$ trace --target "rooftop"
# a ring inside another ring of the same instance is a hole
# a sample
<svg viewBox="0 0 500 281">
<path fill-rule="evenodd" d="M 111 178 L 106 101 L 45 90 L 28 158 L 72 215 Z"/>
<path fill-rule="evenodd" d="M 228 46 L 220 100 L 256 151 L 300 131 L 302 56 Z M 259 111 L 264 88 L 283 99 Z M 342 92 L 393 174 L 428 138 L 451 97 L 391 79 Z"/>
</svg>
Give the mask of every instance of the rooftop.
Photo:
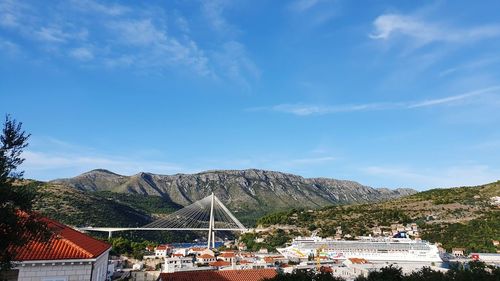
<svg viewBox="0 0 500 281">
<path fill-rule="evenodd" d="M 39 235 L 35 234 L 30 236 L 26 245 L 14 247 L 15 256 L 13 260 L 17 261 L 52 260 L 77 259 L 93 259 L 98 257 L 112 246 L 71 228 L 54 220 L 44 218 L 43 220 L 47 225 L 53 234 L 49 241 L 43 242 L 39 239 Z"/>
<path fill-rule="evenodd" d="M 164 273 L 160 274 L 159 280 L 164 281 L 260 281 L 269 278 L 273 278 L 277 274 L 275 269 L 251 269 L 247 270 L 235 270 L 213 271 L 196 271 L 184 272 Z"/>
</svg>

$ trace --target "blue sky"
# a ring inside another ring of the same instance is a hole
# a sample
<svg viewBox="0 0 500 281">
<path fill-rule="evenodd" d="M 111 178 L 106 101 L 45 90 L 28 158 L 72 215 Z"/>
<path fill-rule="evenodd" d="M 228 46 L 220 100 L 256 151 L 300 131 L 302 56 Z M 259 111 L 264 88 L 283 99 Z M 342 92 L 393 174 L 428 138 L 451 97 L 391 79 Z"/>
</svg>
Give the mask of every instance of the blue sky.
<svg viewBox="0 0 500 281">
<path fill-rule="evenodd" d="M 500 179 L 500 23 L 500 1 L 482 1 L 480 5 L 469 1 L 332 1 L 322 0 L 272 1 L 50 1 L 28 1 L 0 0 L 0 114 L 11 113 L 32 135 L 23 166 L 27 177 L 44 180 L 72 176 L 94 168 L 105 168 L 127 175 L 143 171 L 167 174 L 218 169 L 261 168 L 293 173 L 308 177 L 326 177 L 355 180 L 376 187 L 411 187 L 419 189 L 479 184 Z"/>
</svg>

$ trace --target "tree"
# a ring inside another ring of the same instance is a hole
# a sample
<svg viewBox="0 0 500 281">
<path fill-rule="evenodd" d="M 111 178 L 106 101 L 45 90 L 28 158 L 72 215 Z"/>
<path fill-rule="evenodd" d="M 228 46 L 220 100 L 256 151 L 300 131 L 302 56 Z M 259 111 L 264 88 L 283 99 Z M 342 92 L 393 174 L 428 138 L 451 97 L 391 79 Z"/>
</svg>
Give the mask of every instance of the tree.
<svg viewBox="0 0 500 281">
<path fill-rule="evenodd" d="M 0 271 L 4 271 L 11 268 L 11 261 L 15 256 L 16 246 L 20 246 L 27 242 L 27 239 L 35 237 L 41 240 L 46 240 L 50 237 L 50 233 L 46 225 L 38 214 L 32 212 L 32 203 L 36 195 L 34 188 L 22 181 L 23 172 L 16 169 L 25 161 L 22 157 L 23 149 L 27 147 L 27 141 L 30 135 L 25 133 L 22 129 L 22 123 L 17 122 L 7 115 L 5 121 L 0 137 Z"/>
</svg>

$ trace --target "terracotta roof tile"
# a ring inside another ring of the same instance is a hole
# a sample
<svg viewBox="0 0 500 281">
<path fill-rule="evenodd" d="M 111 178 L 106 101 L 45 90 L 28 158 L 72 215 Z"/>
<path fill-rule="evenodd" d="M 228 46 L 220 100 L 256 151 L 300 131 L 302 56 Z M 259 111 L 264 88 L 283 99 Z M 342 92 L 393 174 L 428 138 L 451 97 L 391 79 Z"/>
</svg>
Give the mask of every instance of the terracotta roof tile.
<svg viewBox="0 0 500 281">
<path fill-rule="evenodd" d="M 260 281 L 266 279 L 275 277 L 277 274 L 275 269 L 252 269 L 248 270 L 235 270 L 213 271 L 196 271 L 186 272 L 164 273 L 160 274 L 159 280 L 166 281 Z"/>
<path fill-rule="evenodd" d="M 14 247 L 15 256 L 14 261 L 40 260 L 80 259 L 92 259 L 98 257 L 107 250 L 111 248 L 111 245 L 99 240 L 93 238 L 56 221 L 44 217 L 43 221 L 46 222 L 53 234 L 49 241 L 43 242 L 37 239 L 37 235 L 33 235 L 29 242 L 22 246 Z"/>
<path fill-rule="evenodd" d="M 219 267 L 226 266 L 230 266 L 231 264 L 230 262 L 222 261 L 215 261 L 217 262 L 212 262 L 208 264 L 211 266 Z"/>
<path fill-rule="evenodd" d="M 214 256 L 207 254 L 203 254 L 198 257 L 200 258 L 207 259 L 212 258 L 216 258 Z"/>
<path fill-rule="evenodd" d="M 218 256 L 220 257 L 229 258 L 233 258 L 237 256 L 234 253 L 230 252 L 225 252 L 223 253 L 222 253 Z"/>
</svg>

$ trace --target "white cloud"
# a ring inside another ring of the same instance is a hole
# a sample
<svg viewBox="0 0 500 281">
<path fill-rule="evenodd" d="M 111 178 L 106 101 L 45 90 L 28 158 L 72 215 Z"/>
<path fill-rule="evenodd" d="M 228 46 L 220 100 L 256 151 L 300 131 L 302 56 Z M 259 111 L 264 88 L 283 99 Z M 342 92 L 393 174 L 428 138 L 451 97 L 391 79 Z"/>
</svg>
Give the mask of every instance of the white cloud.
<svg viewBox="0 0 500 281">
<path fill-rule="evenodd" d="M 446 104 L 466 99 L 488 93 L 495 92 L 499 90 L 500 90 L 500 86 L 492 86 L 494 87 L 490 87 L 474 91 L 468 92 L 463 94 L 452 96 L 436 99 L 432 99 L 419 102 L 415 102 L 406 106 L 409 108 L 414 108 L 425 107 L 443 104 Z"/>
<path fill-rule="evenodd" d="M 245 46 L 239 42 L 233 41 L 229 41 L 223 45 L 223 47 L 221 51 L 214 54 L 214 60 L 219 66 L 221 70 L 225 75 L 233 80 L 238 82 L 248 87 L 249 87 L 249 80 L 257 80 L 260 76 L 260 71 L 253 61 L 248 57 Z"/>
<path fill-rule="evenodd" d="M 80 48 L 76 48 L 71 50 L 69 54 L 71 55 L 69 56 L 76 58 L 77 60 L 84 61 L 92 60 L 94 57 L 94 56 L 91 50 L 87 48 L 82 47 Z"/>
<path fill-rule="evenodd" d="M 383 166 L 371 166 L 361 169 L 364 173 L 377 178 L 385 179 L 391 182 L 398 182 L 408 187 L 417 187 L 421 189 L 434 188 L 440 188 L 464 186 L 471 186 L 489 183 L 500 179 L 500 171 L 492 168 L 486 165 L 461 165 L 448 167 L 429 169 L 418 169 L 405 167 Z"/>
<path fill-rule="evenodd" d="M 26 170 L 26 177 L 34 177 L 37 179 L 48 180 L 47 175 L 55 174 L 60 175 L 59 171 L 63 171 L 68 176 L 74 176 L 80 173 L 88 171 L 93 169 L 100 168 L 108 169 L 119 174 L 129 175 L 144 171 L 148 172 L 168 174 L 180 172 L 183 168 L 178 165 L 166 162 L 151 161 L 103 155 L 88 154 L 81 152 L 49 153 L 26 150 L 22 156 L 26 159 L 21 168 Z"/>
<path fill-rule="evenodd" d="M 453 67 L 444 70 L 439 73 L 438 76 L 441 77 L 447 76 L 451 74 L 453 74 L 457 72 L 468 71 L 476 70 L 482 68 L 498 64 L 500 61 L 500 56 L 493 55 L 495 56 L 489 56 L 473 60 L 469 62 L 457 65 Z"/>
<path fill-rule="evenodd" d="M 234 37 L 239 32 L 223 15 L 230 2 L 221 0 L 200 2 L 202 15 L 217 34 L 208 38 L 215 41 L 208 44 L 200 44 L 190 30 L 190 23 L 179 10 L 170 11 L 153 5 L 142 4 L 134 7 L 122 5 L 90 0 L 62 2 L 58 7 L 47 14 L 40 3 L 26 3 L 18 1 L 6 0 L 0 2 L 0 30 L 5 29 L 19 34 L 24 40 L 35 42 L 26 49 L 36 57 L 41 52 L 50 56 L 65 54 L 82 64 L 116 68 L 133 67 L 136 72 L 159 74 L 174 70 L 178 72 L 186 71 L 208 78 L 223 78 L 227 81 L 243 84 L 247 87 L 259 77 L 259 70 L 248 54 L 246 46 Z M 21 47 L 27 42 L 11 41 Z"/>
<path fill-rule="evenodd" d="M 111 4 L 107 5 L 99 3 L 95 1 L 89 0 L 74 0 L 72 1 L 71 2 L 73 7 L 74 7 L 87 11 L 95 12 L 111 16 L 117 16 L 122 15 L 129 12 L 131 10 L 130 9 L 124 6 L 116 4 Z"/>
<path fill-rule="evenodd" d="M 354 104 L 347 104 L 334 106 L 320 105 L 292 104 L 283 104 L 267 107 L 259 107 L 249 108 L 248 111 L 273 111 L 293 114 L 299 116 L 320 115 L 346 112 L 369 111 L 404 109 L 411 109 L 435 106 L 441 105 L 452 104 L 490 93 L 496 93 L 500 91 L 500 85 L 481 89 L 457 95 L 434 99 L 430 99 L 421 101 L 406 102 L 380 103 Z"/>
<path fill-rule="evenodd" d="M 118 37 L 123 43 L 133 45 L 138 45 L 161 44 L 167 40 L 166 33 L 162 30 L 158 29 L 156 25 L 154 25 L 151 19 L 143 19 L 141 20 L 126 20 L 111 22 L 109 25 L 109 27 L 112 31 L 117 33 Z"/>
<path fill-rule="evenodd" d="M 213 29 L 219 32 L 233 32 L 233 27 L 229 25 L 224 16 L 223 17 L 224 10 L 227 4 L 227 1 L 221 0 L 215 0 L 211 1 L 202 1 L 201 8 L 202 6 L 202 11 L 209 23 Z"/>
<path fill-rule="evenodd" d="M 439 23 L 425 20 L 416 16 L 396 14 L 383 14 L 375 19 L 373 23 L 375 31 L 369 35 L 371 39 L 380 40 L 388 40 L 398 35 L 407 37 L 412 39 L 418 44 L 422 46 L 434 42 L 440 42 L 463 43 L 472 42 L 494 37 L 500 36 L 500 25 L 496 24 L 471 27 L 467 28 L 461 28 L 449 26 Z"/>
<path fill-rule="evenodd" d="M 0 37 L 0 50 L 6 53 L 14 54 L 19 52 L 19 46 L 16 44 L 8 40 L 4 39 Z"/>
<path fill-rule="evenodd" d="M 298 12 L 303 12 L 308 10 L 312 8 L 317 5 L 320 1 L 318 0 L 297 0 L 293 2 L 292 2 L 290 6 L 291 9 Z"/>
<path fill-rule="evenodd" d="M 338 160 L 338 158 L 331 156 L 323 156 L 319 157 L 305 158 L 292 159 L 286 162 L 290 163 L 288 164 L 297 165 L 305 165 L 324 164 L 325 162 L 329 162 Z"/>
</svg>

